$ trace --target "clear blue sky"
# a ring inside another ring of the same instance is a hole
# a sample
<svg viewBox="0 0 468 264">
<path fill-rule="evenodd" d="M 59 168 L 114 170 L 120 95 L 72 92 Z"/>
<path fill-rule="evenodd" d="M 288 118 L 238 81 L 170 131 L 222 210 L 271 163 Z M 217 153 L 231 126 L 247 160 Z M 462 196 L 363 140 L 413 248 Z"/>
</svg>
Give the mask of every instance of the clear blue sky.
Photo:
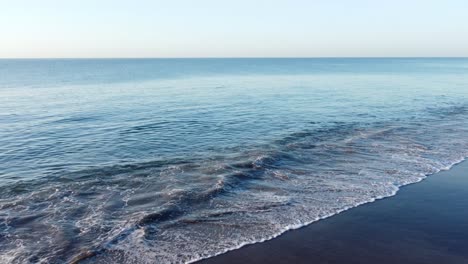
<svg viewBox="0 0 468 264">
<path fill-rule="evenodd" d="M 268 0 L 164 0 L 4 0 L 0 0 L 0 57 L 205 57 L 281 57 L 364 56 L 468 56 L 468 0 Z"/>
</svg>

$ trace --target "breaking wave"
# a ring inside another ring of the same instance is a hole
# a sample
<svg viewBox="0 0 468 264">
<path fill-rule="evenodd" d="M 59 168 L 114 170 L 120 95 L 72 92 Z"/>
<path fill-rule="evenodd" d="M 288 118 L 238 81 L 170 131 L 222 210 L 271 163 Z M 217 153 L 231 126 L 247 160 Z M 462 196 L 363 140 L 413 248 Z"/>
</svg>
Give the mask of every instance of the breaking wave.
<svg viewBox="0 0 468 264">
<path fill-rule="evenodd" d="M 429 115 L 424 119 L 393 122 L 359 123 L 336 122 L 289 134 L 268 144 L 251 147 L 242 152 L 237 148 L 213 156 L 161 160 L 88 169 L 65 173 L 56 173 L 40 179 L 18 182 L 0 187 L 0 237 L 3 247 L 0 251 L 0 261 L 10 263 L 40 262 L 45 263 L 103 263 L 114 262 L 137 263 L 177 263 L 192 262 L 238 248 L 244 245 L 268 240 L 288 230 L 300 227 L 368 202 L 394 195 L 401 186 L 420 181 L 426 176 L 451 167 L 468 156 L 466 106 L 459 106 L 448 109 L 428 110 Z"/>
</svg>

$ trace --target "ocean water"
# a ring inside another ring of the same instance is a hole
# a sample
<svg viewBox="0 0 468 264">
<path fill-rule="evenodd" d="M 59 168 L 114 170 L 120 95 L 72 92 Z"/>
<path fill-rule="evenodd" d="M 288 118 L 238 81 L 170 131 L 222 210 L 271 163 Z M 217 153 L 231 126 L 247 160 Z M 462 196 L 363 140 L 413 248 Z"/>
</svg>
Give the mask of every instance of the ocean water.
<svg viewBox="0 0 468 264">
<path fill-rule="evenodd" d="M 245 245 L 270 239 L 290 229 L 297 228 L 367 202 L 394 195 L 401 186 L 419 181 L 428 175 L 450 167 L 468 156 L 468 59 L 335 59 L 216 59 L 0 60 L 0 263 L 185 263 L 216 255 Z"/>
</svg>

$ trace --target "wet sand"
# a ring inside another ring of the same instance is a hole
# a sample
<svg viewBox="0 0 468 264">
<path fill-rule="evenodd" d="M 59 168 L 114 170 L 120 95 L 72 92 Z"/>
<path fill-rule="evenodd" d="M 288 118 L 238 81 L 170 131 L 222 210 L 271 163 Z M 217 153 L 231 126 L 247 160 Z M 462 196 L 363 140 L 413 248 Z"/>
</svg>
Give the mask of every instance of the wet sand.
<svg viewBox="0 0 468 264">
<path fill-rule="evenodd" d="M 338 263 L 380 264 L 409 263 L 459 264 L 468 263 L 468 162 L 462 162 L 451 169 L 430 176 L 422 182 L 403 187 L 395 196 L 357 207 L 297 230 L 290 231 L 270 241 L 247 246 L 212 258 L 200 261 L 201 264 L 224 263 Z"/>
</svg>

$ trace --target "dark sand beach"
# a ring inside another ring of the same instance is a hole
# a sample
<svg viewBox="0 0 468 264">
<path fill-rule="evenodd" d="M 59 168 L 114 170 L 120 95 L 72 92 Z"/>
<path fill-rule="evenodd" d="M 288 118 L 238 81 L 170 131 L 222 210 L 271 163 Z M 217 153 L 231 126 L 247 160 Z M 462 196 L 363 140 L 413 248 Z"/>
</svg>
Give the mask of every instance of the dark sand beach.
<svg viewBox="0 0 468 264">
<path fill-rule="evenodd" d="M 395 196 L 357 207 L 297 230 L 290 231 L 270 241 L 247 246 L 200 262 L 204 264 L 217 263 L 356 263 L 364 264 L 385 263 L 425 263 L 444 264 L 468 263 L 468 162 L 462 162 L 451 169 L 430 176 L 422 182 L 403 187 Z"/>
</svg>

